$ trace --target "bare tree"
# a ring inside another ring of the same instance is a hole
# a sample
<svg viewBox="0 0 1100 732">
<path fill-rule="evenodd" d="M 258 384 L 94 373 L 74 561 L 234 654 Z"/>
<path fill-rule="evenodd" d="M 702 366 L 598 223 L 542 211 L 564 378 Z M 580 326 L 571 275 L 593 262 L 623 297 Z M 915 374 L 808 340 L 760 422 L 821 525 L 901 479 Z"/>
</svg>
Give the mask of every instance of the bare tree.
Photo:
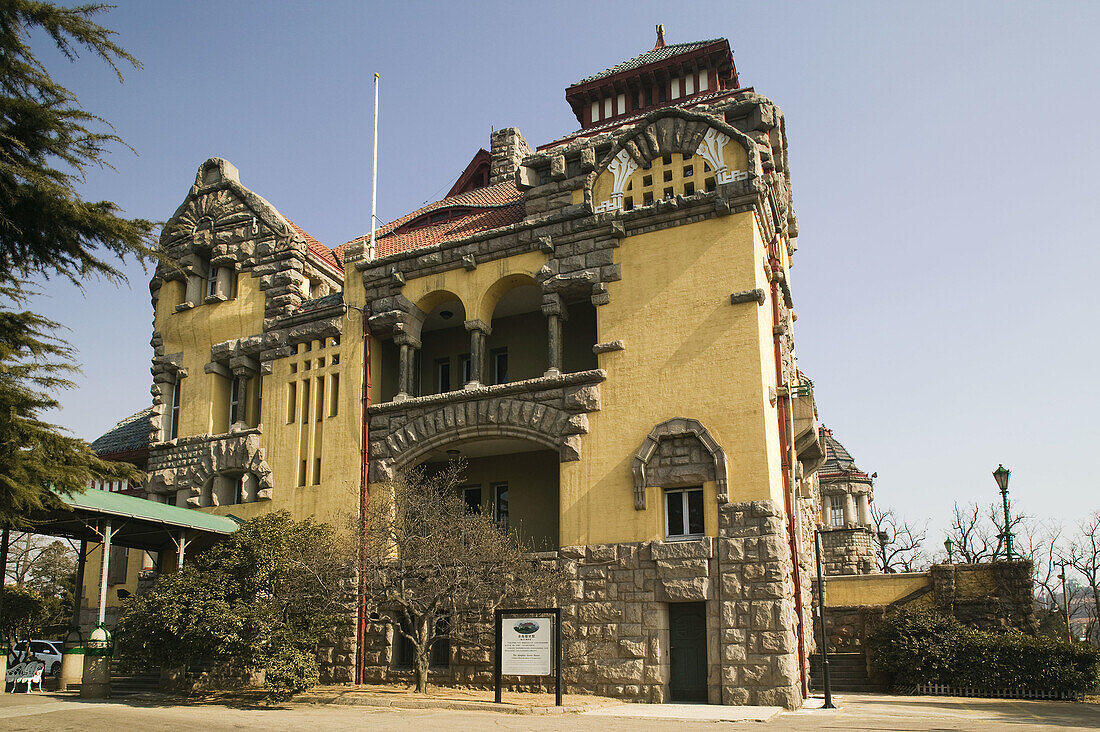
<svg viewBox="0 0 1100 732">
<path fill-rule="evenodd" d="M 1083 589 L 1086 594 L 1085 610 L 1087 638 L 1095 645 L 1100 645 L 1100 580 L 1100 511 L 1095 511 L 1080 524 L 1079 532 L 1072 543 L 1070 558 L 1071 565 L 1083 582 Z"/>
<path fill-rule="evenodd" d="M 373 495 L 363 563 L 365 593 L 368 604 L 378 610 L 380 621 L 387 624 L 411 646 L 418 692 L 426 692 L 432 648 L 445 641 L 483 647 L 490 643 L 484 630 L 494 610 L 506 601 L 544 606 L 553 603 L 563 586 L 556 562 L 540 560 L 516 533 L 498 525 L 491 516 L 469 509 L 459 491 L 462 464 L 452 463 L 434 475 L 421 467 L 398 477 Z"/>
<path fill-rule="evenodd" d="M 927 526 L 918 527 L 900 518 L 893 509 L 879 508 L 877 503 L 871 503 L 871 515 L 876 531 L 876 559 L 879 570 L 884 573 L 919 571 L 927 567 L 928 559 L 922 548 L 927 536 Z"/>
<path fill-rule="evenodd" d="M 991 504 L 984 510 L 976 502 L 961 506 L 956 503 L 953 509 L 952 523 L 947 533 L 953 544 L 953 550 L 964 563 L 977 563 L 993 561 L 1006 554 L 1003 509 L 997 504 Z M 1010 517 L 1010 527 L 1014 536 L 1018 536 L 1029 519 L 1023 514 L 1018 514 L 1014 517 Z"/>
</svg>

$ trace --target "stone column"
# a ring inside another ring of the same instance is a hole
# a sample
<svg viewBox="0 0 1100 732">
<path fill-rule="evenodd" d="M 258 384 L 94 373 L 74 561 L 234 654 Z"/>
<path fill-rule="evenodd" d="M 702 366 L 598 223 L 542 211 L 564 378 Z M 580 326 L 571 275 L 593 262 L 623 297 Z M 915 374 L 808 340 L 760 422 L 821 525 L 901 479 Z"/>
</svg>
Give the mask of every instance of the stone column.
<svg viewBox="0 0 1100 732">
<path fill-rule="evenodd" d="M 847 526 L 856 522 L 855 499 L 852 493 L 844 493 L 844 525 Z"/>
<path fill-rule="evenodd" d="M 486 365 L 486 338 L 491 332 L 491 328 L 481 320 L 465 320 L 465 327 L 470 332 L 471 340 L 471 377 L 465 388 L 479 388 L 483 385 Z"/>
<path fill-rule="evenodd" d="M 408 390 L 409 376 L 409 354 L 411 347 L 406 343 L 399 344 L 398 365 L 398 392 L 393 401 L 403 401 L 409 398 Z"/>
<path fill-rule="evenodd" d="M 203 303 L 202 279 L 196 271 L 192 270 L 187 275 L 186 285 L 185 302 L 195 305 Z"/>
<path fill-rule="evenodd" d="M 215 297 L 222 299 L 228 299 L 231 295 L 231 289 L 233 270 L 232 266 L 222 265 L 216 269 Z"/>
<path fill-rule="evenodd" d="M 563 322 L 567 316 L 565 305 L 558 293 L 543 293 L 542 313 L 547 317 L 548 335 L 548 368 L 544 375 L 551 376 L 560 374 L 562 370 L 563 353 L 562 332 Z"/>
<path fill-rule="evenodd" d="M 548 335 L 548 368 L 544 375 L 549 376 L 557 375 L 561 373 L 562 361 L 562 326 L 561 317 L 556 314 L 547 315 Z"/>
<path fill-rule="evenodd" d="M 821 523 L 828 528 L 831 525 L 830 520 L 830 509 L 833 496 L 829 495 L 821 495 Z"/>
<path fill-rule="evenodd" d="M 259 487 L 258 481 L 255 475 L 251 473 L 245 473 L 242 478 L 241 492 L 240 501 L 243 503 L 255 501 Z"/>
<path fill-rule="evenodd" d="M 872 522 L 871 517 L 869 504 L 870 502 L 868 493 L 861 493 L 857 495 L 858 507 L 858 520 L 859 524 L 866 527 L 870 527 Z"/>
<path fill-rule="evenodd" d="M 420 348 L 421 342 L 416 338 L 404 332 L 395 335 L 394 340 L 400 347 L 398 358 L 398 385 L 399 393 L 394 397 L 394 401 L 403 401 L 408 399 L 413 395 L 415 380 L 414 371 L 416 351 Z"/>
<path fill-rule="evenodd" d="M 239 369 L 232 372 L 237 381 L 237 391 L 236 395 L 237 407 L 237 418 L 234 424 L 230 425 L 231 429 L 246 429 L 249 425 L 247 409 L 248 407 L 247 399 L 248 387 L 252 372 L 248 370 Z"/>
</svg>

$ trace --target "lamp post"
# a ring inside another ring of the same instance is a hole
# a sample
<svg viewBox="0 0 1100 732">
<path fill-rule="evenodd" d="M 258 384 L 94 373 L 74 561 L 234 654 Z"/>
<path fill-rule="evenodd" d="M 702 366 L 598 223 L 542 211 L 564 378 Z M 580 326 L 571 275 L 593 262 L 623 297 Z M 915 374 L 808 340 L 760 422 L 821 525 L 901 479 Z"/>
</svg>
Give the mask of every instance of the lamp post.
<svg viewBox="0 0 1100 732">
<path fill-rule="evenodd" d="M 944 541 L 944 545 L 947 552 L 948 558 L 948 563 L 953 565 L 953 550 L 954 544 L 951 538 L 949 537 Z"/>
<path fill-rule="evenodd" d="M 1073 637 L 1070 625 L 1070 610 L 1066 584 L 1065 565 L 1064 561 L 1060 563 L 1060 574 L 1057 576 L 1061 583 L 1064 618 L 1067 628 L 1067 636 L 1069 641 L 1073 642 Z"/>
<path fill-rule="evenodd" d="M 997 470 L 993 471 L 993 476 L 999 488 L 1002 495 L 1004 515 L 1004 536 L 1006 551 L 1006 557 L 1007 561 L 1013 561 L 1014 557 L 1013 548 L 1013 537 L 1010 528 L 1009 510 L 1008 489 L 1008 485 L 1011 472 L 999 463 Z"/>
</svg>

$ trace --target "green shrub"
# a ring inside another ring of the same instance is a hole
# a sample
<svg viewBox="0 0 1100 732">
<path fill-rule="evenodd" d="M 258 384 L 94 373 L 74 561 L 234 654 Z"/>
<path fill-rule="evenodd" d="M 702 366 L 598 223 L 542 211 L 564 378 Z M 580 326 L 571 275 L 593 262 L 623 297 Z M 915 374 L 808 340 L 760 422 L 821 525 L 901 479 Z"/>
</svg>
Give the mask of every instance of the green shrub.
<svg viewBox="0 0 1100 732">
<path fill-rule="evenodd" d="M 1024 689 L 1075 694 L 1092 690 L 1100 678 L 1100 650 L 1090 646 L 1048 637 L 1033 637 L 1014 630 L 1001 635 L 968 628 L 954 618 L 928 611 L 901 609 L 887 617 L 869 639 L 875 668 L 890 674 L 898 684 L 942 684 L 958 688 L 971 688 L 989 691 Z"/>
</svg>

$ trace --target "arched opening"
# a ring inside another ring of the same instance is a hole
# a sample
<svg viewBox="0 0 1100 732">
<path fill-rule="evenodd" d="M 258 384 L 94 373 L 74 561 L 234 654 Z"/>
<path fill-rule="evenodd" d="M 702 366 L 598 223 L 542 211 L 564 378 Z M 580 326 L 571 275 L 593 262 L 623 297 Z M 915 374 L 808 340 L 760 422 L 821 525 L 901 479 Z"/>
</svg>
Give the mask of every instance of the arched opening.
<svg viewBox="0 0 1100 732">
<path fill-rule="evenodd" d="M 546 319 L 541 310 L 542 296 L 541 289 L 527 278 L 515 280 L 496 302 L 491 319 L 491 332 L 487 339 L 486 368 L 485 383 L 498 384 L 541 377 L 547 370 Z"/>
<path fill-rule="evenodd" d="M 559 548 L 559 454 L 545 445 L 527 439 L 508 437 L 481 437 L 449 442 L 431 448 L 418 457 L 417 462 L 428 470 L 441 469 L 452 460 L 462 460 L 465 466 L 459 488 L 469 511 L 487 512 L 502 526 L 519 534 L 534 551 L 552 551 Z"/>
<path fill-rule="evenodd" d="M 256 476 L 249 471 L 235 470 L 230 469 L 212 475 L 204 482 L 200 492 L 200 506 L 205 507 L 234 505 L 256 501 L 259 488 L 259 482 Z"/>
<path fill-rule="evenodd" d="M 454 293 L 438 290 L 421 299 L 417 306 L 426 314 L 419 330 L 403 348 L 402 333 L 382 343 L 382 401 L 391 401 L 400 393 L 413 397 L 461 389 L 470 379 L 471 368 L 470 337 L 465 325 L 466 311 L 462 302 Z M 408 373 L 403 385 L 402 373 Z M 403 366 L 401 358 L 407 358 Z"/>
</svg>

